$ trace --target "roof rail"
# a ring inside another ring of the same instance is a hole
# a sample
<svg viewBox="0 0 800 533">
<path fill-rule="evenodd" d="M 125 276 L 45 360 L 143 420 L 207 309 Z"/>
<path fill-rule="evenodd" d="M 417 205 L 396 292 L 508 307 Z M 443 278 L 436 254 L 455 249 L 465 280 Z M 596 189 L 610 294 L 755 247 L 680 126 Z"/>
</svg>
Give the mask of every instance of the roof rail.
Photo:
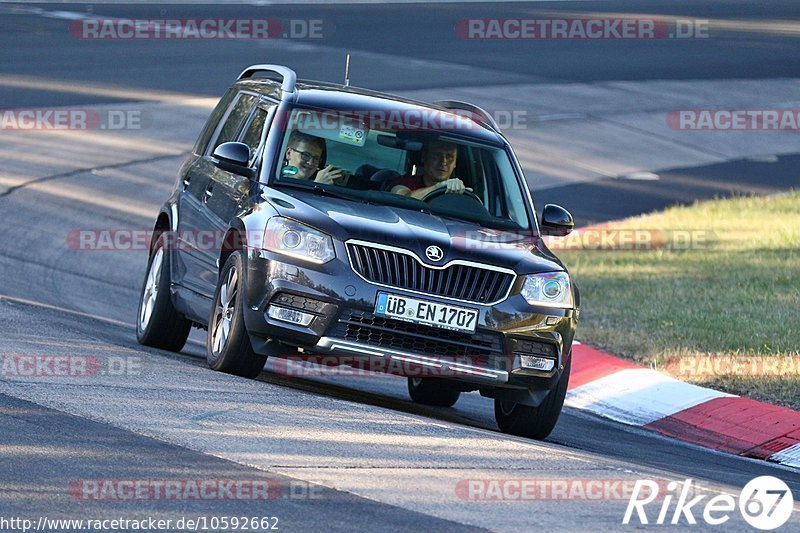
<svg viewBox="0 0 800 533">
<path fill-rule="evenodd" d="M 472 119 L 481 122 L 497 132 L 500 133 L 499 127 L 491 115 L 483 109 L 473 104 L 461 101 L 451 100 L 434 101 L 433 104 L 451 110 L 460 110 L 467 111 L 475 115 Z"/>
<path fill-rule="evenodd" d="M 240 80 L 252 77 L 255 74 L 261 72 L 270 72 L 278 74 L 281 78 L 281 90 L 287 93 L 294 93 L 297 79 L 296 73 L 291 69 L 282 65 L 264 64 L 250 65 L 241 73 L 237 79 Z"/>
</svg>

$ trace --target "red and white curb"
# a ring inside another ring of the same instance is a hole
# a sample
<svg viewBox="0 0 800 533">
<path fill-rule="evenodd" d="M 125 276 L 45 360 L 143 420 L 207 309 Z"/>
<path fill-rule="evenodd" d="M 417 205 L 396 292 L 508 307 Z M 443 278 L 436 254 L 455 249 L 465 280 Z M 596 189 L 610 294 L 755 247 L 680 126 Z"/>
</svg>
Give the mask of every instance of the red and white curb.
<svg viewBox="0 0 800 533">
<path fill-rule="evenodd" d="M 794 467 L 800 467 L 800 412 L 697 386 L 670 377 L 654 370 L 644 368 L 581 344 L 574 344 L 570 384 L 565 405 L 593 413 L 625 424 L 642 427 L 673 438 L 741 456 L 762 459 Z"/>
</svg>

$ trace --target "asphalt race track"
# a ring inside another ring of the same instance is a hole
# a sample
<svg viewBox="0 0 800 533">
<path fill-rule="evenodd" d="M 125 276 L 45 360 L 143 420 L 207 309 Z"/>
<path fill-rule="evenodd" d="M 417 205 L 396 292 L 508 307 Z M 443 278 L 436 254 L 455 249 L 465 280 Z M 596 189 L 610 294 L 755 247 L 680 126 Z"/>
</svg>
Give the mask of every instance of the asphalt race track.
<svg viewBox="0 0 800 533">
<path fill-rule="evenodd" d="M 92 5 L 93 13 L 110 17 L 155 18 L 251 17 L 318 18 L 330 22 L 335 31 L 321 41 L 113 42 L 78 40 L 69 34 L 70 16 L 52 12 L 86 12 L 86 4 L 0 4 L 0 109 L 71 106 L 144 110 L 148 127 L 127 136 L 95 132 L 0 132 L 0 212 L 4 223 L 0 238 L 0 356 L 68 356 L 99 365 L 101 371 L 87 378 L 0 376 L 0 517 L 96 519 L 207 516 L 278 517 L 281 531 L 334 530 L 621 530 L 627 500 L 472 501 L 459 490 L 467 479 L 605 480 L 629 483 L 641 479 L 694 482 L 708 492 L 737 494 L 748 481 L 763 474 L 779 477 L 800 497 L 800 473 L 784 467 L 721 454 L 567 409 L 547 442 L 528 441 L 497 432 L 490 400 L 466 393 L 451 410 L 419 406 L 408 400 L 405 380 L 388 376 L 288 377 L 267 368 L 255 382 L 212 372 L 205 365 L 204 332 L 195 330 L 180 355 L 144 348 L 136 343 L 134 323 L 138 296 L 147 258 L 146 251 L 84 251 L 74 245 L 69 232 L 82 229 L 147 229 L 173 185 L 176 171 L 214 102 L 245 65 L 268 62 L 288 64 L 304 77 L 340 81 L 345 50 L 353 52 L 353 84 L 410 94 L 483 87 L 695 80 L 699 83 L 800 78 L 800 7 L 794 2 L 657 2 L 557 2 L 459 5 L 285 6 Z M 578 223 L 613 219 L 703 197 L 740 192 L 773 193 L 797 184 L 796 156 L 787 151 L 763 162 L 727 155 L 703 164 L 675 164 L 659 171 L 659 182 L 624 182 L 601 173 L 586 182 L 553 179 L 537 201 L 559 201 L 574 211 Z M 575 16 L 621 13 L 727 21 L 726 30 L 707 40 L 613 42 L 547 41 L 537 42 L 466 41 L 452 37 L 454 22 L 468 17 Z M 89 498 L 73 489 L 88 480 L 197 480 L 244 480 L 266 484 L 279 491 L 267 499 Z M 737 514 L 725 527 L 731 530 L 751 530 Z M 798 529 L 800 513 L 784 529 Z M 774 30 L 774 21 L 783 21 L 789 30 Z M 781 101 L 800 101 L 797 90 Z"/>
</svg>

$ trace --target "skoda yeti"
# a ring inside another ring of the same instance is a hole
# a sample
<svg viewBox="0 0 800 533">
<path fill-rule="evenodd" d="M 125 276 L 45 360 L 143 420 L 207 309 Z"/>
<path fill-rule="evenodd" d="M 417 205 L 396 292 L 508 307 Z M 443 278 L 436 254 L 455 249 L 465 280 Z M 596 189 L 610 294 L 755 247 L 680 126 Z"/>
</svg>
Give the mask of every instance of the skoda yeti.
<svg viewBox="0 0 800 533">
<path fill-rule="evenodd" d="M 452 406 L 462 392 L 475 391 L 494 400 L 497 425 L 506 433 L 544 439 L 556 424 L 566 393 L 580 296 L 562 263 L 548 250 L 542 235 L 567 235 L 574 225 L 570 214 L 558 205 L 545 205 L 540 221 L 517 158 L 491 116 L 476 106 L 451 100 L 429 104 L 347 86 L 297 80 L 294 71 L 278 65 L 255 65 L 246 69 L 216 106 L 181 169 L 174 190 L 161 209 L 155 224 L 137 318 L 137 338 L 141 344 L 176 351 L 183 347 L 192 326 L 207 330 L 207 360 L 211 369 L 251 378 L 258 376 L 269 357 L 342 365 L 406 376 L 411 399 L 427 405 Z"/>
</svg>

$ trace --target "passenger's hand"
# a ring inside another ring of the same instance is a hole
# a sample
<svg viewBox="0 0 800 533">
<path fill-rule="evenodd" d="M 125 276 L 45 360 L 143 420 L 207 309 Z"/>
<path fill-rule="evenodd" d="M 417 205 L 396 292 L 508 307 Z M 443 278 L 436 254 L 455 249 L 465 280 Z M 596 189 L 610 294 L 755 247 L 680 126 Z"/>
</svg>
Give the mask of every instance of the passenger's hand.
<svg viewBox="0 0 800 533">
<path fill-rule="evenodd" d="M 446 194 L 462 194 L 466 189 L 464 183 L 460 179 L 456 178 L 451 178 L 440 183 L 438 187 L 446 187 Z"/>
<path fill-rule="evenodd" d="M 322 169 L 318 172 L 314 181 L 318 183 L 342 185 L 346 184 L 349 173 L 342 169 L 337 168 L 332 165 L 329 165 Z"/>
</svg>

